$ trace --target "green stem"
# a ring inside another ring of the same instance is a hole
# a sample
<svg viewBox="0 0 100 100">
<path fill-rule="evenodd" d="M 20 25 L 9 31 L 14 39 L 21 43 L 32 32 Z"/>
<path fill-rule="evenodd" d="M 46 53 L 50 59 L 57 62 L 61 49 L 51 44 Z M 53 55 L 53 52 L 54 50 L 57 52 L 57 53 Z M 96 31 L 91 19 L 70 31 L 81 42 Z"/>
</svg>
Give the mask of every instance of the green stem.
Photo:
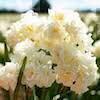
<svg viewBox="0 0 100 100">
<path fill-rule="evenodd" d="M 5 100 L 12 100 L 10 98 L 9 91 L 6 90 L 0 87 L 1 94 L 4 99 Z"/>
<path fill-rule="evenodd" d="M 26 96 L 26 100 L 36 100 L 35 89 L 34 87 L 33 90 L 27 86 L 25 86 Z"/>
<path fill-rule="evenodd" d="M 33 88 L 33 99 L 30 100 L 37 100 L 36 92 L 35 89 L 35 85 Z"/>
<path fill-rule="evenodd" d="M 45 100 L 45 97 L 46 89 L 44 88 L 43 87 L 41 95 L 40 100 Z"/>
<path fill-rule="evenodd" d="M 45 96 L 45 100 L 50 100 L 50 90 L 48 89 Z"/>
<path fill-rule="evenodd" d="M 13 91 L 9 90 L 9 95 L 10 99 L 8 100 L 13 100 Z"/>
<path fill-rule="evenodd" d="M 77 99 L 77 94 L 76 94 L 73 92 L 72 91 L 71 100 L 77 100 L 78 98 Z"/>
<path fill-rule="evenodd" d="M 9 62 L 10 61 L 9 56 L 8 48 L 6 42 L 4 42 L 4 49 L 5 47 L 4 51 L 5 49 L 4 54 L 4 65 L 5 63 L 5 62 Z"/>
<path fill-rule="evenodd" d="M 58 94 L 59 90 L 58 92 L 59 88 L 59 86 L 55 81 L 50 88 L 49 91 L 50 100 L 52 100 L 54 96 Z"/>
<path fill-rule="evenodd" d="M 20 89 L 22 77 L 23 75 L 23 71 L 24 71 L 27 59 L 27 58 L 26 56 L 23 60 L 23 63 L 20 70 L 17 83 L 14 93 L 13 97 L 14 95 L 13 100 L 19 100 L 17 99 L 18 97 L 18 93 Z"/>
</svg>

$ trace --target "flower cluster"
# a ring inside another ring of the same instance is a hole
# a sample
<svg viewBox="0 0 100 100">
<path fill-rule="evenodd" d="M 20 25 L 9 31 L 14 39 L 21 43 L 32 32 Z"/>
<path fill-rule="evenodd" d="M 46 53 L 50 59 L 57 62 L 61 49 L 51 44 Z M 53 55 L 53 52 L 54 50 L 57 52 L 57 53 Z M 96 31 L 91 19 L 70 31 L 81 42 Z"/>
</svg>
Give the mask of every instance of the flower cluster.
<svg viewBox="0 0 100 100">
<path fill-rule="evenodd" d="M 91 34 L 87 34 L 88 30 L 88 29 L 84 23 L 82 22 L 78 13 L 73 11 L 58 11 L 50 10 L 48 16 L 40 16 L 36 13 L 30 11 L 26 13 L 21 16 L 21 20 L 13 24 L 8 32 L 7 31 L 6 38 L 9 45 L 9 46 L 13 48 L 13 54 L 10 55 L 11 63 L 11 65 L 8 64 L 2 67 L 1 66 L 0 72 L 3 72 L 0 76 L 1 85 L 4 89 L 4 85 L 8 85 L 6 89 L 10 88 L 14 88 L 17 80 L 16 79 L 17 76 L 24 57 L 27 56 L 27 63 L 24 72 L 22 80 L 22 84 L 28 85 L 30 87 L 34 87 L 32 86 L 37 85 L 39 87 L 50 87 L 55 80 L 58 84 L 61 83 L 65 86 L 70 87 L 71 90 L 74 91 L 79 94 L 84 92 L 88 90 L 88 86 L 92 84 L 93 82 L 97 80 L 98 76 L 96 63 L 95 60 L 96 59 L 91 52 L 93 48 L 92 45 L 93 40 L 91 38 Z M 14 85 L 8 84 L 12 80 Z M 8 77 L 9 75 L 13 77 Z"/>
<path fill-rule="evenodd" d="M 55 78 L 55 73 L 53 71 L 52 66 L 53 62 L 51 61 L 53 61 L 51 56 L 50 55 L 46 55 L 46 53 L 41 49 L 35 46 L 33 42 L 27 39 L 26 40 L 22 42 L 17 44 L 14 49 L 14 55 L 11 55 L 11 61 L 15 63 L 21 64 L 22 61 L 25 56 L 27 56 L 27 63 L 25 68 L 23 77 L 22 82 L 23 84 L 27 84 L 31 89 L 34 85 L 40 86 L 38 87 L 44 87 L 42 86 L 49 87 L 50 87 L 53 82 L 54 82 Z"/>
<path fill-rule="evenodd" d="M 12 62 L 7 62 L 5 66 L 1 65 L 0 66 L 0 87 L 1 87 L 7 90 L 12 90 L 13 92 L 16 86 L 17 80 L 19 69 L 17 66 L 18 66 L 18 65 Z"/>
</svg>

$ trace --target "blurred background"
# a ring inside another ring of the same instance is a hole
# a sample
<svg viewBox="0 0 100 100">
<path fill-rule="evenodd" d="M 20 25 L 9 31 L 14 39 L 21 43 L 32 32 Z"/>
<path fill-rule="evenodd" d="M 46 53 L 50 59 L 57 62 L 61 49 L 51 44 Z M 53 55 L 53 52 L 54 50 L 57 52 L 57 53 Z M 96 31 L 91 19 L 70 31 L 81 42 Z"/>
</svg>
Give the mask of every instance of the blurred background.
<svg viewBox="0 0 100 100">
<path fill-rule="evenodd" d="M 94 39 L 94 43 L 98 40 L 100 40 L 100 0 L 0 0 L 0 41 L 3 41 L 3 39 L 1 35 L 1 33 L 4 34 L 8 30 L 10 25 L 14 22 L 18 20 L 20 17 L 20 13 L 21 13 L 25 12 L 31 9 L 34 10 L 34 11 L 44 15 L 48 13 L 48 9 L 52 8 L 53 9 L 70 9 L 78 11 L 80 15 L 82 20 L 86 23 L 89 28 L 89 32 L 93 33 L 92 34 L 92 38 Z M 71 93 L 66 93 L 65 99 L 63 100 L 100 100 L 100 79 L 95 86 L 89 87 L 91 89 L 85 93 L 84 94 L 79 96 L 74 93 L 70 92 Z M 97 58 L 96 61 L 99 68 L 99 70 L 98 70 L 100 73 L 100 58 Z M 1 57 L 0 59 L 2 59 Z"/>
<path fill-rule="evenodd" d="M 96 20 L 100 19 L 99 12 L 100 14 L 100 0 L 0 0 L 0 28 L 1 26 L 0 31 L 3 32 L 1 31 L 5 32 L 8 27 L 9 29 L 9 25 L 13 22 L 14 22 L 19 19 L 19 17 L 20 13 L 25 12 L 31 9 L 35 11 L 36 12 L 41 13 L 43 14 L 48 13 L 48 9 L 52 8 L 53 9 L 70 9 L 75 10 L 79 12 L 81 16 L 83 21 L 85 21 L 88 26 L 91 22 L 89 21 L 92 20 L 92 22 L 96 22 L 98 24 L 100 23 Z M 93 30 L 92 26 L 91 25 L 90 30 Z M 93 37 L 97 38 L 96 36 Z"/>
</svg>

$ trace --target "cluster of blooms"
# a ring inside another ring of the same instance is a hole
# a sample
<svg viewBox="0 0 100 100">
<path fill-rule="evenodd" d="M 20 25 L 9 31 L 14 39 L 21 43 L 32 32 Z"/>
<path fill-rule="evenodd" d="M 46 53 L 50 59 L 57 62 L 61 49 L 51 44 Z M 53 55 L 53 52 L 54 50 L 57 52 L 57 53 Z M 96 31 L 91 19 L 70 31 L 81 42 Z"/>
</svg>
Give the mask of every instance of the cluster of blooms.
<svg viewBox="0 0 100 100">
<path fill-rule="evenodd" d="M 7 62 L 5 66 L 1 65 L 0 66 L 0 86 L 5 89 L 7 90 L 11 89 L 13 92 L 16 86 L 17 80 L 19 70 L 20 69 L 16 67 L 19 65 L 12 63 L 14 62 Z"/>
<path fill-rule="evenodd" d="M 97 68 L 95 61 L 95 57 L 91 54 L 92 50 L 92 43 L 91 34 L 87 34 L 88 30 L 84 23 L 81 20 L 78 13 L 77 12 L 69 11 L 58 11 L 50 10 L 48 16 L 40 16 L 36 13 L 30 11 L 25 14 L 23 14 L 21 20 L 15 23 L 11 26 L 11 28 L 6 35 L 7 41 L 10 47 L 14 48 L 13 54 L 10 55 L 11 62 L 6 64 L 5 66 L 1 67 L 0 72 L 0 82 L 0 86 L 5 87 L 4 85 L 7 85 L 6 89 L 12 88 L 14 89 L 19 70 L 22 63 L 23 58 L 27 55 L 27 63 L 24 72 L 22 80 L 22 84 L 25 84 L 32 88 L 35 84 L 39 87 L 50 87 L 55 80 L 56 80 L 57 83 L 63 83 L 64 86 L 70 87 L 71 90 L 74 91 L 79 94 L 84 92 L 88 90 L 88 86 L 92 84 L 93 82 L 97 80 L 98 77 Z M 10 83 L 9 85 L 10 81 L 12 81 L 11 84 Z"/>
</svg>

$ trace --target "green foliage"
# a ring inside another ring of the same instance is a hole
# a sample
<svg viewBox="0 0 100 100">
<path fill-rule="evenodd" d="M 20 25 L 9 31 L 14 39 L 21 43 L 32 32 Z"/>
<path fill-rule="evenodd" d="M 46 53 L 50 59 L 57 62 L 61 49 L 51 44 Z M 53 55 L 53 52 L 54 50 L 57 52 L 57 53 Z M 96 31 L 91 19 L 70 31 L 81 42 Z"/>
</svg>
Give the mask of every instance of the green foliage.
<svg viewBox="0 0 100 100">
<path fill-rule="evenodd" d="M 2 33 L 1 31 L 0 33 L 0 42 L 4 42 L 3 43 L 5 42 L 5 38 Z"/>
<path fill-rule="evenodd" d="M 18 95 L 21 85 L 22 78 L 25 67 L 27 59 L 27 58 L 26 56 L 23 60 L 23 63 L 21 67 L 17 81 L 17 84 L 15 89 L 14 94 L 13 100 L 18 100 Z"/>
</svg>

